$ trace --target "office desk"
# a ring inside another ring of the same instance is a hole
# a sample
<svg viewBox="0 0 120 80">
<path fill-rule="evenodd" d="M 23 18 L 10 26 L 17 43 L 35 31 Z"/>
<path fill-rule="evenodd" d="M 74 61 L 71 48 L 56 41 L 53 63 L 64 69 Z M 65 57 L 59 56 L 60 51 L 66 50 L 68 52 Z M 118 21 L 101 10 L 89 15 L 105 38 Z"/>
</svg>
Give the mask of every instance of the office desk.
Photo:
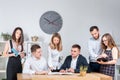
<svg viewBox="0 0 120 80">
<path fill-rule="evenodd" d="M 37 75 L 23 74 L 17 74 L 17 79 L 20 80 L 112 80 L 112 77 L 98 73 L 87 73 L 87 75 L 83 77 L 81 76 L 79 76 L 79 74 L 65 75 Z"/>
<path fill-rule="evenodd" d="M 112 78 L 113 77 L 109 76 L 99 73 L 90 73 L 96 76 L 100 77 L 100 80 L 112 80 Z"/>
</svg>

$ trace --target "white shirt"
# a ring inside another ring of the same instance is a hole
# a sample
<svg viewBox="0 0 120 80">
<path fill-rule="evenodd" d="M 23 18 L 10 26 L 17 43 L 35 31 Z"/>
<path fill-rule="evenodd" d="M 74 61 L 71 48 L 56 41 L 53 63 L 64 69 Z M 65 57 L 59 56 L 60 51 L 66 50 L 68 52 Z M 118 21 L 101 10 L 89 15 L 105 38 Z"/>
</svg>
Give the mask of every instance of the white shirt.
<svg viewBox="0 0 120 80">
<path fill-rule="evenodd" d="M 60 56 L 61 58 L 61 52 L 60 52 L 56 49 L 51 49 L 49 45 L 48 50 L 48 65 L 49 67 L 53 67 L 53 69 L 59 69 L 61 65 Z"/>
<path fill-rule="evenodd" d="M 96 62 L 96 59 L 98 55 L 100 55 L 101 52 L 102 54 L 101 43 L 101 37 L 98 38 L 100 39 L 95 40 L 93 37 L 89 39 L 88 45 L 88 49 L 90 57 L 89 56 L 90 62 Z"/>
<path fill-rule="evenodd" d="M 11 42 L 12 40 L 12 45 L 15 50 L 16 50 L 16 47 L 18 47 L 18 50 L 16 51 L 21 52 L 22 46 L 20 45 L 16 46 L 16 44 L 12 39 Z M 10 41 L 9 39 L 7 42 L 8 45 L 9 43 L 9 52 L 11 52 L 11 48 Z"/>
<path fill-rule="evenodd" d="M 23 73 L 31 74 L 35 74 L 36 71 L 46 71 L 47 69 L 47 63 L 44 57 L 41 56 L 41 58 L 39 60 L 32 56 L 32 57 L 27 58 L 27 59 L 24 64 L 23 71 Z"/>
<path fill-rule="evenodd" d="M 71 68 L 76 69 L 76 67 L 78 56 L 76 58 L 72 58 L 71 64 Z"/>
</svg>

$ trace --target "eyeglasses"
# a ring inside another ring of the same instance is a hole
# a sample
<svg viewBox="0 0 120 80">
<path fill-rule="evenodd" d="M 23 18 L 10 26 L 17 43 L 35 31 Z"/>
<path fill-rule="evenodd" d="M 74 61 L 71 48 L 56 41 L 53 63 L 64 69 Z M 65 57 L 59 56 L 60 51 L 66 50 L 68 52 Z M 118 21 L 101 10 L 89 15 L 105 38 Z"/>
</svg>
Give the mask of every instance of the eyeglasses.
<svg viewBox="0 0 120 80">
<path fill-rule="evenodd" d="M 109 40 L 104 40 L 101 42 L 107 42 Z"/>
</svg>

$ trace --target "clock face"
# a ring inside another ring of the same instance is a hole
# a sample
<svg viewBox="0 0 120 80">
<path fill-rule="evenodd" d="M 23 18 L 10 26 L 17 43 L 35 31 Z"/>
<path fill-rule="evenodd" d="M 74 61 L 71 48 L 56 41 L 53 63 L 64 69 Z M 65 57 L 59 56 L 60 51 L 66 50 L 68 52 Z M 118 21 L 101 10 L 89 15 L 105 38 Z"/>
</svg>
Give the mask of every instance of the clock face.
<svg viewBox="0 0 120 80">
<path fill-rule="evenodd" d="M 63 24 L 62 18 L 57 12 L 53 11 L 48 11 L 44 13 L 41 17 L 39 22 L 40 26 L 40 27 L 42 30 L 43 31 L 48 34 L 52 34 L 57 32 L 62 28 L 62 24 Z"/>
</svg>

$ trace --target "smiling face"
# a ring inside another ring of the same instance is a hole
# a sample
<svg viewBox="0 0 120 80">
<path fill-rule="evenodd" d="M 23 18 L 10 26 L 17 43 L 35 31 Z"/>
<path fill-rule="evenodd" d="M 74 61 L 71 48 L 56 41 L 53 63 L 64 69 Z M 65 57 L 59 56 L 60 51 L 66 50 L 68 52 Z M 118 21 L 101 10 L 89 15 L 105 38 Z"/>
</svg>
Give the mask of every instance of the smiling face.
<svg viewBox="0 0 120 80">
<path fill-rule="evenodd" d="M 18 27 L 16 27 L 13 32 L 12 35 L 12 39 L 16 42 L 20 44 L 23 44 L 24 40 L 24 37 L 22 28 Z"/>
<path fill-rule="evenodd" d="M 101 45 L 103 49 L 110 48 L 112 49 L 113 47 L 117 47 L 116 46 L 115 42 L 112 37 L 111 34 L 107 33 L 105 33 L 102 37 L 101 41 Z"/>
<path fill-rule="evenodd" d="M 58 37 L 54 37 L 53 39 L 53 43 L 56 45 L 58 45 L 60 41 Z"/>
<path fill-rule="evenodd" d="M 42 51 L 41 48 L 37 48 L 39 49 L 36 49 L 35 53 L 34 51 L 33 54 L 35 57 L 35 58 L 40 59 L 41 55 L 42 55 Z"/>
<path fill-rule="evenodd" d="M 18 28 L 18 30 L 16 30 L 15 35 L 17 41 L 21 36 L 21 32 Z"/>
<path fill-rule="evenodd" d="M 106 46 L 108 46 L 108 41 L 106 37 L 104 36 L 102 40 L 103 44 Z"/>
<path fill-rule="evenodd" d="M 97 40 L 99 37 L 99 31 L 96 29 L 92 29 L 94 30 L 90 32 L 94 39 Z"/>
<path fill-rule="evenodd" d="M 80 50 L 77 48 L 72 48 L 71 50 L 71 54 L 72 58 L 76 58 L 80 53 Z"/>
</svg>

